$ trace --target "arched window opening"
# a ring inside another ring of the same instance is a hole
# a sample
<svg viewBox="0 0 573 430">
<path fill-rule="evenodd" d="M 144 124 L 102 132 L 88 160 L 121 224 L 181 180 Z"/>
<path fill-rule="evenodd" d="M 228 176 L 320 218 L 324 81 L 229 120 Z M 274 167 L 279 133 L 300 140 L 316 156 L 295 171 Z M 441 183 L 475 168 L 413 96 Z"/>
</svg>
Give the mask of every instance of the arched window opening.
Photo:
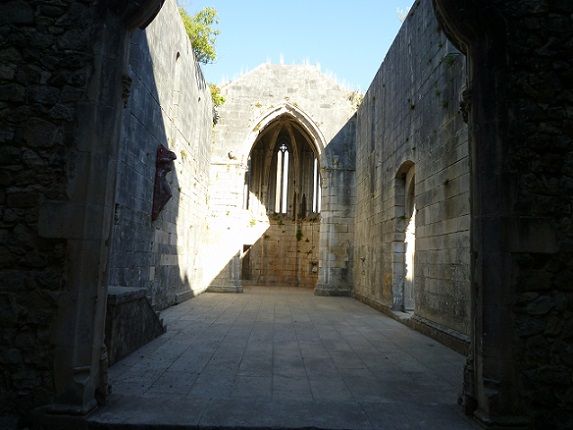
<svg viewBox="0 0 573 430">
<path fill-rule="evenodd" d="M 319 168 L 318 159 L 314 156 L 313 165 L 313 198 L 312 213 L 320 213 L 321 209 L 321 182 Z"/>
<path fill-rule="evenodd" d="M 277 161 L 276 166 L 276 180 L 275 203 L 275 213 L 287 214 L 288 210 L 288 192 L 289 188 L 288 184 L 289 172 L 289 152 L 288 147 L 284 141 L 279 146 L 276 152 Z"/>
<path fill-rule="evenodd" d="M 416 220 L 415 189 L 415 164 L 411 161 L 406 161 L 399 168 L 395 178 L 394 201 L 394 238 L 392 246 L 393 258 L 392 271 L 393 309 L 412 313 L 415 308 L 415 280 Z"/>
<path fill-rule="evenodd" d="M 175 58 L 173 78 L 174 85 L 172 95 L 172 100 L 169 106 L 170 112 L 169 111 L 170 116 L 174 119 L 178 118 L 182 103 L 182 99 L 183 95 L 182 87 L 184 80 L 181 75 L 182 75 L 181 52 L 176 52 Z"/>
<path fill-rule="evenodd" d="M 293 220 L 298 219 L 314 218 L 321 210 L 321 181 L 320 164 L 316 151 L 310 138 L 295 122 L 282 119 L 266 127 L 260 135 L 253 146 L 248 157 L 244 181 L 243 208 L 257 214 L 261 213 L 290 216 Z"/>
<path fill-rule="evenodd" d="M 248 212 L 249 236 L 245 245 L 250 245 L 249 251 L 244 253 L 241 276 L 243 281 L 252 285 L 290 285 L 314 287 L 318 279 L 320 225 L 321 195 L 321 176 L 319 150 L 310 134 L 291 115 L 284 115 L 274 120 L 260 130 L 246 161 L 243 206 Z"/>
<path fill-rule="evenodd" d="M 405 259 L 404 297 L 404 311 L 414 311 L 415 265 L 415 254 L 416 232 L 415 217 L 416 219 L 415 192 L 415 175 L 412 167 L 405 178 L 406 182 L 405 209 L 405 219 L 406 223 L 404 243 Z"/>
<path fill-rule="evenodd" d="M 249 190 L 252 179 L 251 178 L 251 156 L 249 156 L 247 160 L 247 167 L 244 175 L 243 198 L 243 209 L 248 210 L 250 205 L 249 206 L 250 200 L 250 194 Z"/>
</svg>

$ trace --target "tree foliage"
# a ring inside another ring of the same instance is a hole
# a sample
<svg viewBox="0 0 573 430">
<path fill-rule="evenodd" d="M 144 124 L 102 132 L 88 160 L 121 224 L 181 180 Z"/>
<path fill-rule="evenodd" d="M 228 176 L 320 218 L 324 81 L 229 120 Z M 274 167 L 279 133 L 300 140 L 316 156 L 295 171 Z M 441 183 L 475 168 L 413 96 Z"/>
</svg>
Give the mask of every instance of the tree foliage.
<svg viewBox="0 0 573 430">
<path fill-rule="evenodd" d="M 215 84 L 210 82 L 209 86 L 214 107 L 218 107 L 220 106 L 225 102 L 225 98 L 220 94 L 220 88 Z"/>
<path fill-rule="evenodd" d="M 216 36 L 220 33 L 219 30 L 213 28 L 215 24 L 218 24 L 217 13 L 216 9 L 210 7 L 206 7 L 191 17 L 183 8 L 178 8 L 187 34 L 191 42 L 194 53 L 198 62 L 205 64 L 211 63 L 216 59 L 215 42 Z"/>
</svg>

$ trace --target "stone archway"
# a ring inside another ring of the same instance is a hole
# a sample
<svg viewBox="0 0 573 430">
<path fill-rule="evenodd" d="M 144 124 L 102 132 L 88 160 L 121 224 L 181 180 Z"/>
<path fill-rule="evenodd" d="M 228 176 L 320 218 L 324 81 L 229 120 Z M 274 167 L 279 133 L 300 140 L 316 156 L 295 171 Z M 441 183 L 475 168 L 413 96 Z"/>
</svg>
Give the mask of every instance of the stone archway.
<svg viewBox="0 0 573 430">
<path fill-rule="evenodd" d="M 464 394 L 466 410 L 490 426 L 525 427 L 532 416 L 539 423 L 564 427 L 572 422 L 571 408 L 564 405 L 571 375 L 571 362 L 566 329 L 571 323 L 570 289 L 573 270 L 570 205 L 573 189 L 569 185 L 571 156 L 570 95 L 563 87 L 570 79 L 570 23 L 571 5 L 566 2 L 483 0 L 432 0 L 448 35 L 467 55 L 471 66 L 467 93 L 463 103 L 471 125 L 472 195 L 472 349 L 466 370 Z M 110 106 L 121 112 L 121 68 L 97 58 L 92 62 L 101 69 L 94 76 L 113 76 L 108 82 L 92 82 L 91 90 L 102 95 L 83 107 L 74 128 L 81 131 L 81 151 L 89 177 L 79 175 L 70 189 L 80 190 L 66 201 L 42 201 L 38 230 L 45 239 L 61 239 L 70 251 L 66 289 L 57 299 L 58 315 L 51 334 L 56 341 L 53 364 L 54 402 L 59 412 L 84 413 L 94 405 L 94 391 L 105 368 L 101 351 L 106 294 L 105 271 L 107 251 L 106 236 L 112 221 L 113 162 L 117 147 L 117 118 L 109 119 Z M 101 51 L 119 59 L 127 47 L 121 41 L 127 30 L 118 17 L 96 23 Z M 160 4 L 160 0 L 141 3 L 131 2 L 120 13 L 129 28 L 148 22 L 153 15 L 136 10 L 143 4 Z M 286 105 L 269 114 L 267 119 L 288 112 L 297 115 L 295 107 Z M 317 130 L 303 117 L 312 137 L 324 145 Z M 537 347 L 529 348 L 531 339 L 547 354 L 536 355 Z M 558 408 L 561 414 L 550 414 Z M 101 181 L 102 173 L 109 181 Z"/>
<path fill-rule="evenodd" d="M 408 312 L 414 311 L 415 259 L 415 242 L 416 238 L 415 219 L 415 164 L 411 161 L 405 161 L 399 168 L 394 181 L 394 240 L 392 244 L 393 257 L 392 278 L 392 309 Z"/>
<path fill-rule="evenodd" d="M 263 236 L 254 242 L 243 245 L 241 271 L 242 285 L 278 285 L 314 288 L 318 278 L 318 269 L 320 226 L 321 177 L 320 146 L 315 144 L 316 138 L 309 134 L 307 124 L 301 122 L 302 113 L 291 114 L 285 107 L 265 116 L 266 124 L 260 128 L 249 153 L 245 177 L 244 198 L 244 207 L 255 220 L 265 216 L 269 225 Z"/>
<path fill-rule="evenodd" d="M 249 131 L 244 139 L 242 144 L 239 149 L 240 154 L 245 160 L 262 132 L 272 123 L 280 118 L 284 120 L 287 119 L 293 122 L 308 139 L 312 146 L 323 169 L 328 167 L 328 161 L 324 157 L 325 148 L 327 144 L 326 139 L 317 125 L 312 118 L 298 107 L 287 103 L 286 103 L 267 112 L 254 121 L 254 125 Z"/>
<path fill-rule="evenodd" d="M 346 167 L 345 162 L 354 163 L 353 154 L 339 155 L 340 144 L 343 140 L 342 136 L 355 134 L 355 116 L 350 118 L 342 127 L 332 141 L 327 141 L 322 132 L 313 119 L 299 107 L 286 103 L 267 112 L 256 121 L 244 140 L 241 151 L 242 158 L 246 160 L 248 154 L 261 131 L 279 117 L 293 121 L 307 137 L 317 156 L 320 185 L 320 217 L 319 256 L 309 267 L 312 272 L 318 272 L 318 280 L 315 290 L 315 295 L 342 295 L 347 296 L 351 294 L 351 271 L 353 247 L 351 238 L 352 222 L 350 215 L 353 211 L 351 198 L 355 184 L 354 170 Z M 339 191 L 333 193 L 330 189 Z"/>
<path fill-rule="evenodd" d="M 116 171 L 122 115 L 122 105 L 126 102 L 129 86 L 124 73 L 129 59 L 129 33 L 137 28 L 143 29 L 152 22 L 163 6 L 164 0 L 125 1 L 119 5 L 105 4 L 91 9 L 97 13 L 86 13 L 82 21 L 70 20 L 73 31 L 86 32 L 85 26 L 88 22 L 92 31 L 79 46 L 87 51 L 81 60 L 87 64 L 92 63 L 86 76 L 86 90 L 78 92 L 84 97 L 68 114 L 74 120 L 74 131 L 69 133 L 67 153 L 73 167 L 62 170 L 67 177 L 61 179 L 71 190 L 63 200 L 44 200 L 39 207 L 39 232 L 43 237 L 64 240 L 67 257 L 66 265 L 62 270 L 66 287 L 54 301 L 58 309 L 51 328 L 50 347 L 53 351 L 52 402 L 41 413 L 80 415 L 89 412 L 108 394 L 107 375 L 107 357 L 104 341 L 110 246 L 109 240 L 113 221 L 114 191 L 117 175 Z M 53 53 L 55 59 L 59 53 L 66 59 L 70 51 L 60 50 Z"/>
<path fill-rule="evenodd" d="M 502 146 L 497 138 L 501 124 L 497 117 L 501 112 L 483 105 L 496 105 L 496 98 L 502 95 L 497 91 L 493 73 L 481 73 L 481 71 L 500 67 L 499 57 L 503 56 L 503 43 L 496 46 L 495 50 L 488 47 L 489 41 L 502 36 L 499 17 L 494 15 L 487 27 L 479 27 L 485 15 L 476 6 L 465 0 L 463 9 L 459 3 L 446 0 L 434 0 L 436 13 L 449 38 L 468 57 L 469 69 L 466 97 L 463 103 L 470 127 L 471 189 L 471 251 L 472 255 L 471 282 L 472 305 L 471 344 L 464 376 L 464 397 L 466 413 L 473 413 L 485 422 L 505 419 L 518 412 L 515 408 L 517 397 L 513 387 L 517 382 L 511 343 L 511 328 L 513 324 L 511 312 L 502 305 L 511 294 L 509 281 L 503 274 L 509 271 L 508 256 L 504 249 L 503 236 L 493 233 L 506 230 L 508 202 L 506 193 L 508 184 L 501 175 L 483 174 L 503 170 Z"/>
<path fill-rule="evenodd" d="M 538 304 L 565 299 L 572 277 L 559 278 L 552 275 L 552 269 L 570 273 L 573 264 L 566 244 L 571 233 L 563 233 L 559 208 L 565 192 L 570 199 L 571 192 L 558 187 L 559 180 L 549 183 L 547 178 L 564 166 L 565 154 L 571 155 L 571 141 L 557 112 L 571 104 L 571 98 L 562 97 L 565 73 L 553 67 L 558 59 L 567 57 L 564 41 L 571 39 L 571 31 L 552 27 L 552 19 L 570 20 L 571 5 L 539 2 L 509 1 L 433 0 L 437 15 L 448 36 L 467 56 L 469 64 L 468 88 L 462 104 L 470 124 L 471 188 L 472 306 L 471 349 L 465 373 L 464 392 L 466 411 L 491 427 L 529 428 L 533 425 L 567 428 L 573 424 L 573 412 L 562 400 L 567 387 L 555 385 L 541 374 L 555 372 L 570 375 L 572 366 L 558 356 L 562 335 L 531 331 L 524 328 L 545 325 L 550 317 L 565 323 L 571 320 L 562 307 L 539 311 Z M 555 160 L 532 175 L 534 160 L 545 159 L 548 155 Z M 528 346 L 536 333 L 546 353 L 542 356 Z M 542 128 L 543 124 L 553 124 L 551 132 Z M 549 394 L 553 401 L 539 402 Z M 549 103 L 552 109 L 546 110 L 543 103 Z M 568 142 L 567 149 L 558 142 Z"/>
</svg>

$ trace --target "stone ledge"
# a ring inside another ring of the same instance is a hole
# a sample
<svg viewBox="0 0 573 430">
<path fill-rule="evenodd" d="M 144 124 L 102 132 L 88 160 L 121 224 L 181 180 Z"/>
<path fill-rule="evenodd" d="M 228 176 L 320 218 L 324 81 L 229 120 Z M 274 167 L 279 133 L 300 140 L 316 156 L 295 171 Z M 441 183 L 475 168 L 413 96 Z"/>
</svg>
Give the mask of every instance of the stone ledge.
<svg viewBox="0 0 573 430">
<path fill-rule="evenodd" d="M 462 333 L 452 329 L 443 326 L 425 318 L 417 315 L 413 315 L 406 324 L 418 331 L 431 337 L 459 353 L 464 355 L 468 354 L 470 342 L 470 338 Z"/>
<path fill-rule="evenodd" d="M 351 289 L 347 288 L 332 288 L 325 286 L 320 285 L 315 288 L 314 293 L 315 296 L 328 296 L 351 297 L 352 293 Z"/>
<path fill-rule="evenodd" d="M 243 293 L 243 288 L 240 284 L 239 286 L 211 286 L 206 290 L 207 292 L 218 293 Z"/>
<path fill-rule="evenodd" d="M 117 305 L 140 299 L 146 296 L 146 289 L 133 287 L 129 287 L 109 286 L 108 289 L 108 295 L 107 300 L 108 304 L 113 305 Z"/>
<path fill-rule="evenodd" d="M 463 355 L 467 355 L 469 350 L 470 341 L 469 337 L 455 330 L 443 326 L 418 315 L 392 310 L 389 306 L 357 293 L 352 296 L 360 301 L 392 318 L 401 323 L 423 334 L 428 336 L 446 346 Z"/>
<path fill-rule="evenodd" d="M 175 298 L 175 304 L 179 304 L 196 297 L 197 293 L 196 295 L 193 290 L 187 290 L 185 291 L 176 293 Z"/>
</svg>

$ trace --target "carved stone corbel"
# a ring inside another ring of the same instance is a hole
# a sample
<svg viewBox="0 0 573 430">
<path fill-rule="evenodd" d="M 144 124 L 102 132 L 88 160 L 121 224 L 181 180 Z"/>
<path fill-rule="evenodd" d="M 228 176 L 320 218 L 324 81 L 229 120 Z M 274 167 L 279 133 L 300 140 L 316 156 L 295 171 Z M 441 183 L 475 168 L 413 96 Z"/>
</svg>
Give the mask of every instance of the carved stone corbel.
<svg viewBox="0 0 573 430">
<path fill-rule="evenodd" d="M 166 178 L 167 173 L 173 170 L 173 161 L 177 158 L 174 152 L 170 151 L 163 145 L 159 145 L 157 150 L 156 167 L 152 211 L 151 217 L 153 221 L 157 219 L 161 211 L 172 196 L 172 192 Z"/>
</svg>

